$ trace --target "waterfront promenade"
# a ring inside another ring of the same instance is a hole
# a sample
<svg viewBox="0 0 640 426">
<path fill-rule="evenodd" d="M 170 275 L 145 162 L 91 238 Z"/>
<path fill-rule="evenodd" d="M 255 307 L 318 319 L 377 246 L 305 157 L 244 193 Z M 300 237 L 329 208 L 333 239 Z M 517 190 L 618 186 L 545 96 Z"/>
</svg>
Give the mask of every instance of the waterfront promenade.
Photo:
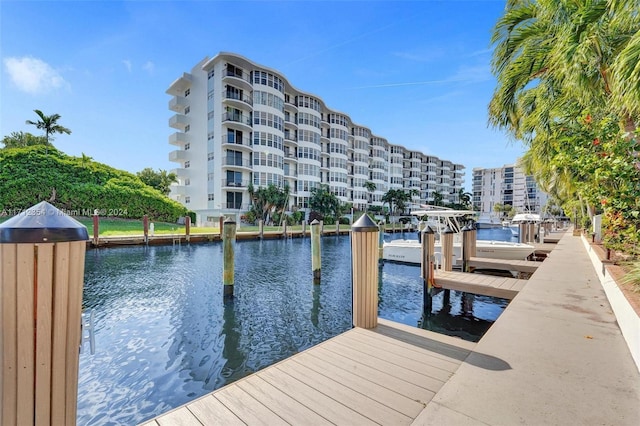
<svg viewBox="0 0 640 426">
<path fill-rule="evenodd" d="M 321 424 L 511 425 L 516 424 L 637 425 L 640 418 L 640 374 L 632 358 L 581 238 L 566 232 L 555 248 L 483 338 L 475 344 L 384 321 L 374 330 L 354 329 L 155 419 L 150 424 L 254 424 Z"/>
</svg>

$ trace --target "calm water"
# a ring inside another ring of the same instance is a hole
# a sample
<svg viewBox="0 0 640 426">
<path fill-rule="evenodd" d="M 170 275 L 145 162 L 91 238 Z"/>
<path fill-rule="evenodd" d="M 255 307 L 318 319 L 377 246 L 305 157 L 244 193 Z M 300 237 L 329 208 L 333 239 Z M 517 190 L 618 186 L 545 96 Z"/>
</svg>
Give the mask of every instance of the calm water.
<svg viewBox="0 0 640 426">
<path fill-rule="evenodd" d="M 236 243 L 236 284 L 234 301 L 225 305 L 222 301 L 222 249 L 219 243 L 162 247 L 138 247 L 89 251 L 87 255 L 83 306 L 95 312 L 96 336 L 96 354 L 90 355 L 87 344 L 80 358 L 78 425 L 135 424 L 173 408 L 345 331 L 351 327 L 351 273 L 349 237 L 325 237 L 322 241 L 322 282 L 318 287 L 312 284 L 309 239 L 245 241 Z M 508 304 L 506 300 L 455 292 L 442 292 L 434 297 L 431 315 L 424 315 L 422 288 L 418 267 L 396 264 L 386 264 L 381 267 L 379 290 L 381 317 L 474 341 L 479 339 Z M 481 234 L 478 238 L 499 239 Z"/>
</svg>

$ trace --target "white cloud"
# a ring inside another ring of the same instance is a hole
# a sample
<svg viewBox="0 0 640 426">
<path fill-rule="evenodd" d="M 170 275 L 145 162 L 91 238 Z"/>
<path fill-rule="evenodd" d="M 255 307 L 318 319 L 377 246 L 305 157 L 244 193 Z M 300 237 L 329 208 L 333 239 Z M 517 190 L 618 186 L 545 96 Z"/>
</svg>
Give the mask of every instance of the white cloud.
<svg viewBox="0 0 640 426">
<path fill-rule="evenodd" d="M 58 71 L 42 60 L 28 56 L 23 57 L 9 57 L 4 59 L 3 62 L 12 82 L 17 86 L 19 90 L 35 95 L 49 92 L 62 87 L 68 86 L 68 84 Z"/>
<path fill-rule="evenodd" d="M 123 60 L 122 62 L 126 68 L 129 73 L 132 71 L 132 64 L 130 60 Z"/>
<path fill-rule="evenodd" d="M 155 67 L 154 63 L 150 61 L 147 61 L 143 66 L 142 68 L 151 74 L 154 71 Z"/>
</svg>

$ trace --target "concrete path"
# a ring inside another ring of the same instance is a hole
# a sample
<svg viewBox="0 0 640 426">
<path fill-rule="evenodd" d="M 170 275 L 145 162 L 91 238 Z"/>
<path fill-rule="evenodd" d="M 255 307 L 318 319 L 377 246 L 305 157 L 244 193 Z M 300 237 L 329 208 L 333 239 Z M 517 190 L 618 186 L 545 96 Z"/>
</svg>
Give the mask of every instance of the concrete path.
<svg viewBox="0 0 640 426">
<path fill-rule="evenodd" d="M 567 232 L 560 240 L 557 246 L 478 344 L 466 360 L 415 420 L 416 425 L 589 425 L 640 425 L 640 377 L 581 239 Z M 494 362 L 507 363 L 508 369 L 491 367 Z"/>
</svg>

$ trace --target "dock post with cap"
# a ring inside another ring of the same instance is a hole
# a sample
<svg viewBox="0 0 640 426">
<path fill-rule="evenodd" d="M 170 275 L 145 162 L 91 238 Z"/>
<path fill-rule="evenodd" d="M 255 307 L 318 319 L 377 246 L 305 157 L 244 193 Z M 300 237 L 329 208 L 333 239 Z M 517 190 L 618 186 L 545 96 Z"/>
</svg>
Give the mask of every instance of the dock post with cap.
<svg viewBox="0 0 640 426">
<path fill-rule="evenodd" d="M 351 229 L 352 271 L 352 290 L 353 294 L 352 303 L 353 326 L 369 329 L 377 327 L 378 309 L 378 247 L 379 227 L 366 215 L 362 215 L 354 224 Z"/>
<path fill-rule="evenodd" d="M 85 251 L 89 235 L 85 226 L 48 203 L 43 201 L 0 225 L 0 339 L 1 360 L 0 364 L 0 425 L 50 424 L 55 425 L 76 425 L 79 353 L 81 343 L 82 303 Z"/>
</svg>

